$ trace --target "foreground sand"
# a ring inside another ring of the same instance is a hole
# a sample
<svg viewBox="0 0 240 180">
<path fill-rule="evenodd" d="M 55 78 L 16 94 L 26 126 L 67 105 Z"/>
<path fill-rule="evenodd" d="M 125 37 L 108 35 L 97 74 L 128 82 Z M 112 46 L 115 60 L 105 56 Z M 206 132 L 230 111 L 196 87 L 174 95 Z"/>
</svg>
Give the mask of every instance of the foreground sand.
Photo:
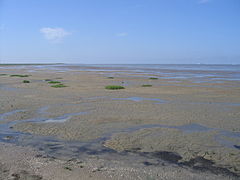
<svg viewBox="0 0 240 180">
<path fill-rule="evenodd" d="M 240 87 L 237 81 L 223 81 L 219 83 L 197 83 L 187 80 L 177 82 L 162 79 L 150 80 L 146 77 L 138 76 L 133 77 L 127 71 L 122 77 L 120 76 L 110 79 L 100 73 L 76 71 L 60 72 L 38 71 L 29 73 L 27 69 L 3 69 L 1 73 L 12 74 L 31 74 L 30 77 L 21 78 L 17 77 L 1 76 L 0 96 L 1 106 L 1 113 L 14 112 L 2 116 L 0 123 L 4 129 L 7 122 L 11 129 L 20 132 L 25 132 L 29 134 L 6 135 L 1 135 L 6 144 L 1 144 L 0 151 L 2 178 L 18 179 L 11 174 L 17 173 L 21 176 L 29 176 L 33 179 L 80 179 L 130 179 L 235 179 L 240 173 L 239 135 L 240 129 L 240 110 L 239 106 L 240 98 Z M 49 79 L 60 81 L 69 87 L 63 88 L 54 88 L 44 80 Z M 104 86 L 112 84 L 123 85 L 127 89 L 114 91 L 105 90 Z M 152 84 L 154 87 L 140 87 L 144 84 Z M 31 80 L 29 84 L 22 83 L 23 79 Z M 10 142 L 25 147 L 7 144 Z M 43 157 L 48 155 L 56 158 Z"/>
<path fill-rule="evenodd" d="M 77 180 L 81 179 L 86 180 L 90 179 L 95 180 L 116 179 L 144 179 L 148 180 L 157 179 L 207 179 L 211 180 L 216 179 L 228 179 L 227 177 L 219 176 L 208 173 L 197 173 L 187 169 L 181 168 L 180 170 L 178 167 L 169 165 L 165 166 L 153 167 L 146 167 L 142 166 L 134 167 L 123 162 L 115 161 L 110 162 L 105 159 L 100 159 L 96 157 L 92 157 L 85 160 L 69 159 L 68 161 L 56 159 L 51 157 L 47 157 L 40 152 L 35 151 L 28 147 L 28 148 L 21 147 L 8 144 L 1 143 L 0 150 L 0 179 L 3 180 L 9 179 L 20 180 L 39 180 L 43 179 L 50 180 Z"/>
</svg>

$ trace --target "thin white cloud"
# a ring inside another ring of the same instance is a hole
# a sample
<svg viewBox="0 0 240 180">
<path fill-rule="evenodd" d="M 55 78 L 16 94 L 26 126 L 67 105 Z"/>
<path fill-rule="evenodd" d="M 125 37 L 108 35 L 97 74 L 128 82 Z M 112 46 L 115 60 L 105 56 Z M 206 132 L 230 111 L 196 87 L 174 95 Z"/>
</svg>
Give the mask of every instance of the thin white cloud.
<svg viewBox="0 0 240 180">
<path fill-rule="evenodd" d="M 46 40 L 49 40 L 50 42 L 54 42 L 56 43 L 61 42 L 63 38 L 69 35 L 72 35 L 70 34 L 72 33 L 68 32 L 62 28 L 57 28 L 43 27 L 45 28 L 41 28 L 40 31 L 44 36 Z"/>
<path fill-rule="evenodd" d="M 120 32 L 122 33 L 117 33 L 116 36 L 120 37 L 124 37 L 128 36 L 128 33 L 124 32 Z"/>
<path fill-rule="evenodd" d="M 198 3 L 200 4 L 204 4 L 210 2 L 210 0 L 199 0 Z"/>
</svg>

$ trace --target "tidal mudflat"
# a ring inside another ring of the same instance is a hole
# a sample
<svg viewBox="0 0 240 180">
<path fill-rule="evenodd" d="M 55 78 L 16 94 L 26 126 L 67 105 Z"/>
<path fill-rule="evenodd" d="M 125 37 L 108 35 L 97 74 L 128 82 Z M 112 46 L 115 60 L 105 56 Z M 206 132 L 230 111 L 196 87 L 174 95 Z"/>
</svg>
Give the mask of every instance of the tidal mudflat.
<svg viewBox="0 0 240 180">
<path fill-rule="evenodd" d="M 158 68 L 149 66 L 129 66 L 45 65 L 2 66 L 0 80 L 0 142 L 0 179 L 18 179 L 30 178 L 35 179 L 79 179 L 80 175 L 84 179 L 190 179 L 238 179 L 240 174 L 240 73 L 235 66 L 217 67 L 183 67 L 159 66 Z M 125 87 L 112 90 L 106 89 L 107 86 L 116 87 Z M 63 85 L 58 88 L 51 87 L 59 84 Z M 31 83 L 22 83 L 27 80 Z M 142 85 L 148 85 L 147 89 Z"/>
</svg>

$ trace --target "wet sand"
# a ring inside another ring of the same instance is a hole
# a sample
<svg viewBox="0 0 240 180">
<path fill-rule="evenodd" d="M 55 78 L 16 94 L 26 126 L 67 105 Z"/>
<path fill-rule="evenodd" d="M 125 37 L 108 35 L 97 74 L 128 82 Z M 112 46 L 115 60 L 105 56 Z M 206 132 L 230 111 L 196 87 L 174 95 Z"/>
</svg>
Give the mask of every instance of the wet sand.
<svg viewBox="0 0 240 180">
<path fill-rule="evenodd" d="M 112 79 L 108 78 L 108 72 L 91 71 L 74 69 L 62 72 L 46 69 L 36 70 L 27 67 L 17 69 L 13 67 L 1 69 L 1 73 L 8 74 L 0 77 L 0 109 L 0 140 L 6 144 L 1 146 L 1 166 L 0 170 L 10 174 L 27 170 L 28 168 L 21 169 L 21 165 L 13 162 L 24 159 L 25 155 L 29 158 L 36 158 L 35 155 L 41 152 L 42 156 L 50 156 L 55 158 L 36 157 L 40 161 L 48 161 L 45 165 L 40 167 L 41 171 L 34 169 L 26 173 L 39 176 L 45 179 L 59 179 L 60 175 L 53 175 L 46 170 L 51 168 L 56 172 L 69 179 L 76 179 L 80 176 L 86 178 L 115 179 L 185 179 L 189 177 L 199 179 L 234 179 L 240 176 L 240 92 L 240 86 L 239 81 L 229 80 L 224 80 L 220 82 L 208 81 L 198 82 L 188 79 L 175 80 L 164 78 L 153 80 L 148 79 L 153 75 L 143 75 L 127 71 L 123 72 L 111 71 Z M 63 88 L 52 88 L 46 79 L 57 80 L 67 86 Z M 71 166 L 79 170 L 63 170 L 62 164 L 68 163 L 71 158 L 75 159 Z M 110 91 L 103 88 L 108 85 L 122 85 L 126 89 Z M 29 74 L 29 77 L 10 77 L 9 74 Z M 76 161 L 85 161 L 85 168 L 80 168 Z M 31 163 L 26 161 L 26 167 L 35 166 L 36 162 Z M 100 168 L 96 165 L 106 169 L 92 172 L 94 168 Z M 140 87 L 144 84 L 151 84 L 153 87 Z M 9 156 L 3 157 L 3 153 L 8 151 Z M 26 79 L 31 83 L 22 83 Z M 15 158 L 15 151 L 19 152 Z M 91 163 L 97 166 L 92 168 Z M 111 170 L 114 165 L 115 170 Z"/>
<path fill-rule="evenodd" d="M 0 152 L 1 150 L 0 159 L 0 179 L 14 179 L 23 180 L 27 179 L 34 180 L 39 180 L 43 179 L 50 180 L 64 180 L 68 179 L 75 180 L 84 179 L 88 180 L 123 179 L 168 179 L 166 180 L 175 179 L 207 179 L 211 180 L 216 179 L 228 179 L 227 177 L 219 176 L 209 173 L 197 173 L 191 170 L 170 165 L 167 163 L 156 166 L 148 166 L 141 164 L 137 164 L 133 163 L 130 165 L 126 162 L 122 160 L 109 161 L 108 159 L 104 158 L 105 159 L 93 156 L 86 159 L 76 159 L 62 160 L 44 155 L 44 152 L 38 152 L 28 147 L 13 146 L 13 145 L 0 143 Z"/>
</svg>

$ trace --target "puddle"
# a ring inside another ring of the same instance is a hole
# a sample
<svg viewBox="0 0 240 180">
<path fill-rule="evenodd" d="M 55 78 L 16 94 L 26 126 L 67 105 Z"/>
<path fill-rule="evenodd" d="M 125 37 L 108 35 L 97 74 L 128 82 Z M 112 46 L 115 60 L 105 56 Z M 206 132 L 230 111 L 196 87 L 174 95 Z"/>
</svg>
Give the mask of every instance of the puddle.
<svg viewBox="0 0 240 180">
<path fill-rule="evenodd" d="M 214 105 L 218 105 L 222 106 L 220 105 L 225 106 L 240 106 L 240 103 L 236 103 L 226 102 L 181 102 L 183 103 L 194 104 L 198 104 L 202 105 L 200 104 L 206 105 L 204 104 Z"/>
<path fill-rule="evenodd" d="M 102 99 L 107 98 L 107 96 L 92 96 L 94 97 L 89 97 L 85 99 L 90 100 Z"/>
<path fill-rule="evenodd" d="M 5 123 L 6 124 L 0 124 L 0 141 L 7 142 L 15 142 L 15 143 L 19 142 L 18 139 L 22 137 L 27 137 L 31 136 L 31 139 L 33 136 L 35 137 L 39 137 L 37 136 L 31 135 L 32 134 L 16 131 L 13 129 L 11 128 L 15 125 L 19 123 L 25 123 L 29 122 L 36 123 L 61 123 L 65 122 L 70 119 L 74 116 L 81 115 L 88 113 L 90 112 L 86 112 L 68 113 L 63 115 L 55 118 L 45 118 L 41 116 L 49 114 L 47 111 L 50 107 L 51 106 L 45 106 L 41 108 L 40 107 L 37 111 L 37 114 L 40 114 L 40 117 L 30 119 L 22 120 L 17 120 Z M 7 117 L 11 115 L 15 114 L 19 112 L 23 112 L 27 110 L 14 110 L 12 111 L 1 114 L 0 115 L 0 120 L 7 120 Z M 49 137 L 48 137 L 50 141 L 53 138 Z M 39 143 L 39 141 L 36 142 Z"/>
<path fill-rule="evenodd" d="M 236 145 L 234 145 L 235 148 L 240 149 L 240 146 Z"/>
<path fill-rule="evenodd" d="M 55 118 L 48 119 L 44 120 L 42 120 L 38 123 L 62 123 L 67 121 L 68 120 L 69 120 L 74 116 L 86 114 L 89 112 L 80 112 L 78 113 L 69 113 L 59 117 Z"/>
<path fill-rule="evenodd" d="M 14 111 L 7 112 L 0 115 L 0 120 L 5 120 L 6 117 L 7 119 L 7 117 L 17 113 L 19 112 L 23 112 L 27 110 L 12 110 Z"/>
<path fill-rule="evenodd" d="M 112 100 L 128 100 L 136 102 L 147 101 L 153 101 L 158 102 L 154 104 L 162 104 L 167 102 L 167 101 L 160 99 L 154 98 L 150 98 L 136 97 L 129 97 L 127 98 L 112 98 Z"/>
<path fill-rule="evenodd" d="M 179 129 L 179 130 L 190 133 L 191 132 L 198 132 L 205 131 L 209 131 L 212 129 L 198 124 L 192 123 L 194 124 L 190 124 L 179 126 L 173 126 L 173 128 Z"/>
<path fill-rule="evenodd" d="M 61 117 L 53 119 L 48 119 L 42 122 L 43 123 L 61 123 L 65 122 L 70 119 L 72 118 L 70 117 Z"/>
<path fill-rule="evenodd" d="M 19 88 L 11 87 L 7 85 L 0 85 L 0 90 L 7 91 L 19 91 L 22 89 Z"/>
<path fill-rule="evenodd" d="M 49 106 L 45 106 L 40 108 L 37 110 L 37 112 L 39 115 L 48 114 L 47 110 L 51 107 Z"/>
</svg>

